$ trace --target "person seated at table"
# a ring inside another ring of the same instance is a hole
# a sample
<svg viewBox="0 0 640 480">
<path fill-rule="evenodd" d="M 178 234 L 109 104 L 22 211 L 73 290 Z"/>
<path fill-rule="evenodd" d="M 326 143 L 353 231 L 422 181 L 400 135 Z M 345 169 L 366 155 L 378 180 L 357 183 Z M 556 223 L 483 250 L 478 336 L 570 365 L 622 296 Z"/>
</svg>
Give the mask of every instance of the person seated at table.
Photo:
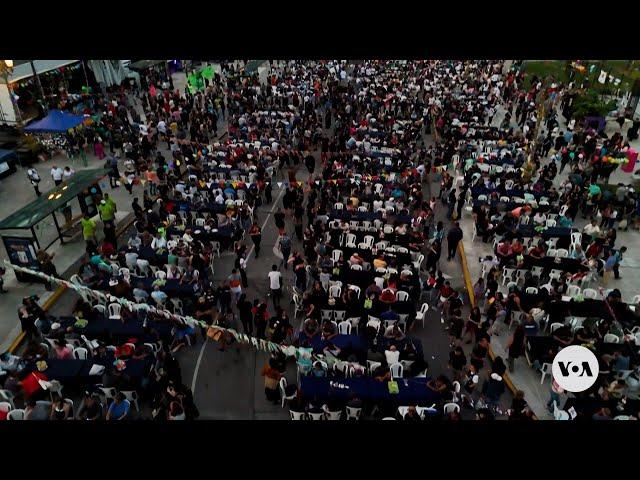
<svg viewBox="0 0 640 480">
<path fill-rule="evenodd" d="M 159 285 L 155 285 L 153 290 L 150 296 L 158 305 L 164 305 L 168 297 L 166 293 L 161 290 Z"/>
<path fill-rule="evenodd" d="M 421 422 L 423 418 L 419 415 L 415 406 L 409 406 L 407 410 L 407 411 L 402 419 L 403 421 L 412 422 Z"/>
<path fill-rule="evenodd" d="M 106 420 L 121 420 L 125 419 L 128 415 L 130 410 L 130 402 L 126 398 L 123 393 L 119 392 L 116 395 L 116 396 L 107 411 Z"/>
<path fill-rule="evenodd" d="M 395 233 L 399 235 L 406 235 L 407 233 L 407 225 L 404 223 L 401 224 L 395 227 Z"/>
<path fill-rule="evenodd" d="M 513 251 L 511 242 L 505 240 L 499 243 L 496 249 L 496 255 L 500 262 L 500 266 L 502 266 L 508 262 L 513 256 Z"/>
<path fill-rule="evenodd" d="M 380 295 L 382 291 L 378 285 L 374 282 L 370 285 L 369 285 L 365 291 L 365 298 L 370 298 L 374 295 L 374 298 Z"/>
<path fill-rule="evenodd" d="M 321 331 L 321 335 L 323 340 L 329 340 L 337 336 L 338 334 L 337 330 L 334 324 L 330 320 L 326 320 L 322 322 Z"/>
<path fill-rule="evenodd" d="M 87 391 L 84 397 L 76 417 L 80 420 L 91 421 L 101 420 L 104 414 L 103 405 L 98 394 Z"/>
<path fill-rule="evenodd" d="M 436 378 L 426 381 L 426 387 L 444 397 L 449 389 L 449 380 L 445 375 L 441 375 Z"/>
<path fill-rule="evenodd" d="M 394 290 L 388 287 L 383 289 L 379 297 L 379 301 L 383 303 L 390 304 L 392 304 L 396 302 L 396 295 Z"/>
<path fill-rule="evenodd" d="M 374 269 L 383 268 L 387 268 L 387 263 L 385 260 L 384 254 L 383 253 L 379 253 L 373 261 L 373 265 Z"/>
<path fill-rule="evenodd" d="M 547 218 L 546 214 L 540 211 L 538 211 L 533 217 L 533 223 L 536 225 L 544 225 L 546 222 Z"/>
<path fill-rule="evenodd" d="M 192 285 L 198 283 L 199 279 L 199 272 L 192 266 L 194 265 L 189 264 L 184 271 L 183 275 L 180 279 L 180 284 L 188 284 Z"/>
<path fill-rule="evenodd" d="M 73 359 L 73 353 L 72 349 L 63 342 L 57 339 L 54 343 L 54 352 L 55 358 L 60 360 Z"/>
<path fill-rule="evenodd" d="M 537 243 L 529 250 L 528 255 L 532 258 L 538 260 L 544 258 L 546 253 L 545 251 L 544 244 L 540 242 L 538 243 Z"/>
<path fill-rule="evenodd" d="M 597 337 L 592 323 L 586 324 L 588 325 L 583 324 L 575 333 L 574 344 L 577 345 L 587 344 L 595 342 Z"/>
<path fill-rule="evenodd" d="M 393 364 L 398 363 L 400 358 L 400 353 L 397 349 L 395 345 L 391 345 L 389 349 L 384 351 L 385 360 L 387 365 L 389 366 Z"/>
<path fill-rule="evenodd" d="M 582 230 L 583 234 L 588 235 L 588 239 L 592 242 L 596 238 L 600 237 L 601 231 L 600 227 L 599 227 L 595 218 L 592 218 L 589 224 L 586 225 Z"/>
<path fill-rule="evenodd" d="M 621 349 L 616 349 L 613 354 L 613 369 L 616 371 L 623 371 L 630 370 L 630 357 L 624 353 Z"/>
<path fill-rule="evenodd" d="M 354 252 L 351 256 L 349 260 L 350 265 L 363 265 L 364 261 L 364 259 L 356 252 Z"/>
<path fill-rule="evenodd" d="M 341 349 L 331 342 L 329 341 L 326 346 L 323 347 L 323 353 L 325 356 L 325 360 L 330 367 L 333 368 L 333 365 L 338 361 L 340 361 L 341 355 L 343 353 Z"/>
<path fill-rule="evenodd" d="M 558 342 L 562 346 L 566 346 L 570 345 L 573 341 L 574 337 L 570 326 L 565 325 L 556 329 L 552 334 L 553 339 Z"/>
<path fill-rule="evenodd" d="M 385 329 L 384 336 L 386 338 L 395 340 L 400 341 L 404 339 L 405 335 L 399 327 L 397 323 L 393 323 L 395 324 L 391 325 Z"/>
<path fill-rule="evenodd" d="M 50 413 L 49 420 L 67 420 L 71 414 L 71 404 L 67 403 L 64 399 L 56 394 L 54 394 L 55 396 L 52 403 Z"/>
<path fill-rule="evenodd" d="M 178 270 L 177 266 L 173 265 L 169 265 L 167 269 L 167 273 L 166 278 L 169 280 L 175 279 L 176 280 L 180 279 L 181 275 L 179 270 Z"/>
<path fill-rule="evenodd" d="M 562 215 L 558 217 L 557 222 L 557 226 L 563 228 L 572 228 L 573 224 L 573 223 L 569 217 Z"/>
</svg>

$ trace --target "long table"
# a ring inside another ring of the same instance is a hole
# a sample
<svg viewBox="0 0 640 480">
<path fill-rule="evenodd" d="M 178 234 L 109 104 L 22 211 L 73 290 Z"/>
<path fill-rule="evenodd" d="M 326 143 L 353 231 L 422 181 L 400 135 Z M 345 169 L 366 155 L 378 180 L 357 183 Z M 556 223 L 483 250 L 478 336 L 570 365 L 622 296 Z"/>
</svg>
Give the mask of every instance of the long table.
<svg viewBox="0 0 640 480">
<path fill-rule="evenodd" d="M 143 326 L 143 321 L 137 318 L 129 319 L 124 323 L 120 320 L 110 319 L 106 316 L 96 314 L 92 318 L 87 319 L 89 323 L 83 328 L 78 327 L 74 327 L 75 330 L 91 339 L 97 338 L 107 334 L 116 341 L 121 340 L 125 341 L 130 338 L 138 338 L 145 342 L 154 342 L 155 338 L 149 334 Z M 166 322 L 159 322 L 148 319 L 146 328 L 156 330 L 162 339 L 166 341 L 171 340 L 171 335 L 172 325 Z M 77 319 L 71 316 L 63 316 L 56 320 L 65 329 L 75 324 Z"/>
<path fill-rule="evenodd" d="M 327 400 L 331 398 L 343 400 L 347 400 L 354 394 L 364 401 L 384 402 L 397 406 L 407 406 L 411 405 L 428 407 L 440 401 L 441 397 L 438 393 L 433 391 L 426 386 L 427 378 L 399 380 L 397 382 L 399 390 L 398 394 L 390 394 L 387 381 L 379 381 L 370 377 L 341 379 L 319 378 L 304 376 L 300 380 L 301 393 L 304 398 L 311 400 Z M 345 389 L 332 387 L 333 382 L 347 386 Z"/>
<path fill-rule="evenodd" d="M 62 360 L 56 359 L 46 359 L 47 369 L 42 372 L 50 380 L 57 380 L 66 385 L 72 383 L 78 385 L 96 384 L 102 382 L 102 375 L 90 375 L 90 370 L 94 364 L 101 365 L 109 369 L 112 363 L 111 359 L 89 359 L 85 360 L 69 359 Z M 125 361 L 127 366 L 123 371 L 130 379 L 139 379 L 147 374 L 152 362 L 147 360 L 136 360 L 130 359 Z M 36 364 L 32 363 L 25 368 L 25 372 L 37 371 Z"/>
<path fill-rule="evenodd" d="M 556 248 L 569 248 L 571 243 L 571 228 L 565 227 L 550 227 L 540 233 L 538 233 L 533 225 L 519 225 L 517 229 L 517 234 L 521 237 L 534 237 L 538 235 L 542 237 L 545 241 L 551 238 L 558 238 Z"/>
</svg>

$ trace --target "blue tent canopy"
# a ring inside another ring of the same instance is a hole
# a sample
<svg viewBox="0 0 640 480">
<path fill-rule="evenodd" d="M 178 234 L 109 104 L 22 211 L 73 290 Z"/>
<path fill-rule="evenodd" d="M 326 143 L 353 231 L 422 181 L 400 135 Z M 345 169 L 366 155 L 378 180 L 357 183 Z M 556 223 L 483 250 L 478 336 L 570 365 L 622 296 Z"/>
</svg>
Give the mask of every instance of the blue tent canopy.
<svg viewBox="0 0 640 480">
<path fill-rule="evenodd" d="M 43 132 L 56 133 L 63 133 L 72 128 L 76 127 L 84 121 L 84 115 L 76 115 L 57 110 L 53 110 L 44 118 L 31 124 L 24 129 L 26 132 L 35 133 Z"/>
</svg>

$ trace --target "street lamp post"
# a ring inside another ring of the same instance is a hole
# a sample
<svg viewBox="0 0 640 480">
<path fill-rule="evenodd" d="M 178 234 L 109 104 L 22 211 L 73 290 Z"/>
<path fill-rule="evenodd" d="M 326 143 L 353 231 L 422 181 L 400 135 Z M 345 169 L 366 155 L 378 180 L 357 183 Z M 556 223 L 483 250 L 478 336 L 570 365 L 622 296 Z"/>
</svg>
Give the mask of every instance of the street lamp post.
<svg viewBox="0 0 640 480">
<path fill-rule="evenodd" d="M 14 113 L 18 127 L 22 127 L 22 118 L 20 110 L 10 86 L 9 77 L 13 70 L 14 65 L 13 60 L 4 60 L 0 62 L 0 76 L 4 81 L 7 86 L 8 92 L 14 109 Z"/>
</svg>

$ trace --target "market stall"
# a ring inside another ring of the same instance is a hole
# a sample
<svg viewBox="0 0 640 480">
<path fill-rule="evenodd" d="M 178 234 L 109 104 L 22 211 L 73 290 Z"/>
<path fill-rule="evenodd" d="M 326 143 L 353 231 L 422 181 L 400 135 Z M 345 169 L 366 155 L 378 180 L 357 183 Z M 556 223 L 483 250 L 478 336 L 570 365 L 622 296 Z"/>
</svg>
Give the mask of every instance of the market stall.
<svg viewBox="0 0 640 480">
<path fill-rule="evenodd" d="M 24 128 L 24 132 L 28 134 L 37 134 L 39 143 L 45 147 L 50 155 L 54 155 L 59 152 L 65 150 L 67 141 L 65 135 L 69 131 L 83 126 L 93 121 L 90 116 L 82 115 L 76 115 L 66 112 L 57 110 L 53 110 L 44 118 L 34 122 Z"/>
</svg>

